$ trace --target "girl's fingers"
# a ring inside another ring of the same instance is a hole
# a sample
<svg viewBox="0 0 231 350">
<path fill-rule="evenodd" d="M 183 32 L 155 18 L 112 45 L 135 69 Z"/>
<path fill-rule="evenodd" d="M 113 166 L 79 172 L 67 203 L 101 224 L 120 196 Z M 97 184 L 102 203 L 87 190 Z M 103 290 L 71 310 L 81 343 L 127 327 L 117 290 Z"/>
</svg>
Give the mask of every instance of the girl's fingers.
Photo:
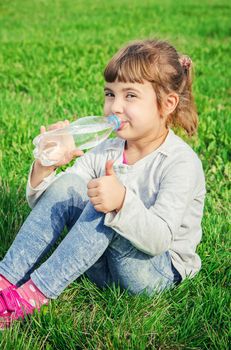
<svg viewBox="0 0 231 350">
<path fill-rule="evenodd" d="M 87 192 L 88 197 L 92 199 L 93 198 L 94 198 L 98 197 L 99 193 L 98 189 L 96 188 L 92 188 L 94 189 L 89 189 Z"/>
<path fill-rule="evenodd" d="M 53 130 L 63 128 L 69 125 L 69 121 L 67 120 L 63 121 L 58 121 L 57 123 L 53 124 L 48 127 L 48 130 Z"/>
<path fill-rule="evenodd" d="M 84 155 L 84 152 L 82 150 L 76 149 L 71 152 L 71 156 L 72 158 L 76 158 L 76 157 Z"/>
<path fill-rule="evenodd" d="M 83 151 L 75 149 L 75 150 L 69 152 L 67 156 L 66 157 L 66 163 L 68 163 L 72 161 L 74 159 L 78 157 L 83 155 L 84 153 Z"/>
<path fill-rule="evenodd" d="M 49 131 L 61 128 L 63 128 L 69 125 L 70 124 L 69 120 L 65 119 L 67 120 L 62 121 L 58 121 L 57 123 L 52 124 L 47 128 L 48 130 Z M 40 132 L 42 133 L 46 132 L 46 128 L 43 124 L 40 128 Z"/>
<path fill-rule="evenodd" d="M 49 130 L 53 130 L 57 129 L 62 128 L 65 126 L 64 122 L 59 121 L 59 122 L 56 123 L 49 126 L 48 129 Z"/>
<path fill-rule="evenodd" d="M 44 125 L 43 124 L 40 128 L 40 132 L 41 134 L 47 131 L 46 130 L 46 129 Z"/>
<path fill-rule="evenodd" d="M 105 213 L 106 215 L 107 211 L 107 210 L 104 209 L 102 205 L 103 204 L 98 204 L 94 205 L 93 203 L 93 205 L 96 211 Z"/>
<path fill-rule="evenodd" d="M 91 198 L 90 199 L 90 200 L 94 207 L 96 205 L 101 205 L 101 199 L 97 197 L 93 197 Z"/>
<path fill-rule="evenodd" d="M 68 164 L 70 162 L 75 158 L 79 156 L 81 156 L 85 153 L 83 151 L 75 149 L 75 150 L 72 151 L 68 153 L 68 151 L 65 155 L 63 160 L 56 164 L 56 165 L 61 166 Z"/>
</svg>

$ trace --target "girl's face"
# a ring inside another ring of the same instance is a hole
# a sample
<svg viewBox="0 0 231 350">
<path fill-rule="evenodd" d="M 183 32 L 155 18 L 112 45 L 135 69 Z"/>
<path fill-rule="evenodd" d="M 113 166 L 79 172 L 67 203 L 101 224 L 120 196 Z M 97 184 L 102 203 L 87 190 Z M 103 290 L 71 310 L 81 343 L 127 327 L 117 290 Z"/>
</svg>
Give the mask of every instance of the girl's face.
<svg viewBox="0 0 231 350">
<path fill-rule="evenodd" d="M 166 131 L 165 122 L 165 118 L 162 118 L 158 109 L 156 95 L 154 90 L 150 82 L 146 81 L 142 84 L 138 83 L 125 83 L 116 81 L 112 83 L 105 82 L 105 92 L 104 113 L 107 117 L 112 114 L 116 114 L 121 119 L 122 123 L 120 128 L 117 132 L 118 136 L 124 139 L 134 141 L 142 140 L 151 141 L 158 137 Z"/>
</svg>

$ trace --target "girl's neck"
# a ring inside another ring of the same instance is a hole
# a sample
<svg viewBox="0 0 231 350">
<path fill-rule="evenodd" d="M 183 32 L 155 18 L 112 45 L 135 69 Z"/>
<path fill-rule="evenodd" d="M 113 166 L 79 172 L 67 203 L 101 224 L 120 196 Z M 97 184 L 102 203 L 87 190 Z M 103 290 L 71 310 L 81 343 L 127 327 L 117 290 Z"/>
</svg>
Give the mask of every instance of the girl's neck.
<svg viewBox="0 0 231 350">
<path fill-rule="evenodd" d="M 165 129 L 159 136 L 152 139 L 146 140 L 126 141 L 125 146 L 125 157 L 127 161 L 127 164 L 131 165 L 160 147 L 160 146 L 165 140 L 168 134 L 169 130 L 170 129 Z"/>
</svg>

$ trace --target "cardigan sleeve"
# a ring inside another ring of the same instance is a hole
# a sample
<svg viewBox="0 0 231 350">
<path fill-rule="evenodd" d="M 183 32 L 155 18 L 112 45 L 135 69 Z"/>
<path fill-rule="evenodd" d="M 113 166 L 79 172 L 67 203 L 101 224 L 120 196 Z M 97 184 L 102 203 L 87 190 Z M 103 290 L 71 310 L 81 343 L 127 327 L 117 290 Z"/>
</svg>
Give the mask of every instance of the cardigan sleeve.
<svg viewBox="0 0 231 350">
<path fill-rule="evenodd" d="M 33 168 L 33 163 L 29 173 L 26 190 L 26 198 L 28 203 L 31 208 L 33 208 L 40 197 L 52 183 L 62 176 L 66 174 L 75 174 L 82 178 L 83 181 L 87 184 L 91 179 L 95 178 L 96 174 L 94 169 L 96 168 L 95 164 L 96 160 L 95 153 L 94 151 L 89 151 L 82 156 L 77 159 L 72 167 L 67 168 L 66 170 L 61 172 L 57 174 L 56 172 L 51 173 L 48 177 L 44 178 L 43 180 L 37 187 L 33 188 L 31 184 L 31 175 Z"/>
<path fill-rule="evenodd" d="M 172 163 L 166 168 L 161 180 L 159 189 L 155 203 L 148 208 L 144 205 L 143 201 L 132 190 L 127 187 L 125 198 L 122 209 L 118 213 L 112 212 L 106 214 L 105 219 L 105 225 L 111 227 L 120 234 L 131 242 L 135 247 L 144 252 L 151 255 L 158 255 L 168 250 L 178 231 L 183 222 L 183 218 L 188 207 L 193 204 L 193 201 L 197 201 L 197 192 L 200 197 L 199 188 L 201 189 L 203 198 L 204 192 L 204 179 L 203 170 L 199 159 L 186 157 L 180 159 L 176 162 Z M 193 220 L 199 220 L 196 213 Z"/>
</svg>

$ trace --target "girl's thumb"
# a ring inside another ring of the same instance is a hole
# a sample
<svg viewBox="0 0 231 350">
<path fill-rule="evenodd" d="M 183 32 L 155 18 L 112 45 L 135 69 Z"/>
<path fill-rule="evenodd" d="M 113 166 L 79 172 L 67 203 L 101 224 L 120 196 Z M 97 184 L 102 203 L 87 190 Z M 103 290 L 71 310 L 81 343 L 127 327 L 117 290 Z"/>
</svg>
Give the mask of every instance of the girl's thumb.
<svg viewBox="0 0 231 350">
<path fill-rule="evenodd" d="M 71 157 L 74 158 L 84 155 L 84 152 L 82 150 L 76 149 L 71 152 Z"/>
<path fill-rule="evenodd" d="M 113 167 L 114 160 L 108 160 L 106 163 L 105 170 L 106 176 L 108 176 L 115 175 Z"/>
</svg>

